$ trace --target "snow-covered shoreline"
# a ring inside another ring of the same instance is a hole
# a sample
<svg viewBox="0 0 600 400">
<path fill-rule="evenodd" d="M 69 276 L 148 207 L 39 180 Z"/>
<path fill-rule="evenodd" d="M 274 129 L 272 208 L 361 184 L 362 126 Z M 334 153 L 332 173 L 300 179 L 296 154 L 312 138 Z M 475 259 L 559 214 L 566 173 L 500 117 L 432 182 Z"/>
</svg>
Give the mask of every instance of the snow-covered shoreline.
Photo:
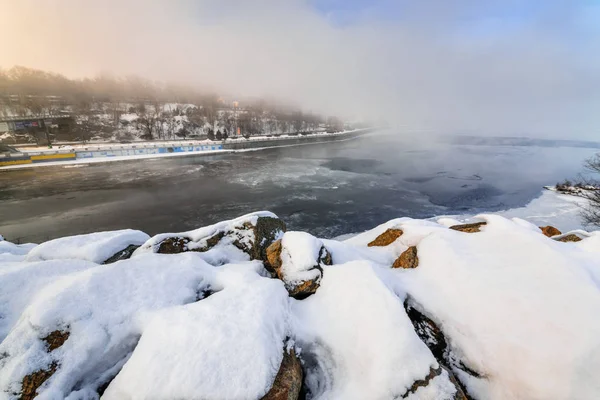
<svg viewBox="0 0 600 400">
<path fill-rule="evenodd" d="M 273 213 L 262 211 L 187 232 L 159 234 L 151 238 L 141 231 L 125 230 L 66 237 L 38 244 L 15 245 L 0 238 L 0 399 L 272 399 L 299 399 L 301 389 L 308 399 L 590 399 L 600 397 L 600 382 L 595 378 L 600 362 L 600 231 L 574 230 L 569 221 L 582 203 L 566 195 L 548 191 L 525 207 L 494 214 L 419 220 L 401 217 L 344 240 L 324 240 L 303 232 L 290 232 Z M 541 223 L 555 225 L 540 230 Z"/>
<path fill-rule="evenodd" d="M 104 144 L 71 146 L 57 149 L 23 149 L 23 155 L 52 155 L 68 153 L 72 153 L 76 159 L 72 160 L 48 161 L 41 163 L 31 163 L 0 166 L 0 171 L 47 166 L 74 165 L 83 165 L 93 163 L 142 160 L 155 158 L 211 155 L 263 150 L 271 148 L 277 148 L 299 146 L 338 141 L 345 141 L 355 139 L 360 134 L 370 132 L 370 129 L 357 129 L 342 132 L 300 135 L 283 135 L 276 137 L 271 137 L 231 138 L 224 141 L 182 141 L 153 143 L 155 142 L 143 142 L 128 144 Z"/>
</svg>

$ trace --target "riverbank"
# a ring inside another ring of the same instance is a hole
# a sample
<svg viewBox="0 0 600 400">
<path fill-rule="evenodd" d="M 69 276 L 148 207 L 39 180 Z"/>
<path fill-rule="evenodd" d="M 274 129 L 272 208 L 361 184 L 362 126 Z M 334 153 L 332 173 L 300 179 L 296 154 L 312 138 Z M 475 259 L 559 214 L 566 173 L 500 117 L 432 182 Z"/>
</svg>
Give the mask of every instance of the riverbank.
<svg viewBox="0 0 600 400">
<path fill-rule="evenodd" d="M 199 141 L 147 142 L 124 144 L 104 144 L 69 146 L 62 149 L 22 148 L 21 152 L 8 157 L 0 158 L 0 170 L 9 170 L 47 166 L 96 163 L 102 162 L 130 161 L 153 158 L 185 156 L 210 155 L 252 150 L 260 150 L 268 148 L 294 146 L 327 142 L 349 140 L 370 133 L 374 129 L 358 129 L 354 130 L 332 133 L 317 133 L 300 135 L 260 136 L 245 138 L 232 138 L 220 141 L 213 141 L 207 140 Z"/>
<path fill-rule="evenodd" d="M 0 355 L 0 392 L 12 394 L 8 398 L 128 399 L 169 398 L 248 398 L 268 400 L 289 399 L 385 399 L 494 400 L 513 398 L 591 399 L 600 397 L 600 386 L 595 373 L 600 366 L 600 284 L 600 232 L 567 232 L 521 219 L 491 214 L 477 215 L 474 220 L 396 218 L 346 240 L 328 240 L 288 228 L 286 221 L 264 210 L 182 232 L 153 235 L 131 229 L 65 237 L 43 243 L 18 245 L 0 239 L 0 273 L 4 289 L 0 294 Z"/>
</svg>

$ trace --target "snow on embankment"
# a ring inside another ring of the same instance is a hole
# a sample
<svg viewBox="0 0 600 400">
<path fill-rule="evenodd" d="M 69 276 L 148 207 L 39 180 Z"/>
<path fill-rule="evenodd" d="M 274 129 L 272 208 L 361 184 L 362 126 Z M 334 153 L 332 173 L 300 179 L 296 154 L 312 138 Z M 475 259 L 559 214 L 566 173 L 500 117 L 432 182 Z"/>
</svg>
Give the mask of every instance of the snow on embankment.
<svg viewBox="0 0 600 400">
<path fill-rule="evenodd" d="M 21 247 L 0 241 L 19 258 L 0 260 L 0 399 L 278 399 L 487 399 L 600 399 L 600 319 L 600 232 L 562 232 L 551 226 L 541 228 L 522 219 L 490 215 L 476 216 L 469 225 L 445 218 L 438 222 L 398 218 L 345 241 L 323 240 L 302 232 L 286 232 L 285 224 L 272 213 L 258 212 L 189 232 L 160 234 L 140 244 L 143 234 L 121 231 L 60 239 L 36 246 Z"/>
<path fill-rule="evenodd" d="M 138 247 L 148 240 L 149 236 L 143 232 L 129 229 L 125 230 L 93 233 L 84 235 L 60 238 L 43 243 L 32 249 L 27 255 L 26 261 L 61 259 L 77 259 L 86 260 L 97 263 L 102 263 L 119 252 L 125 250 L 130 246 L 134 246 Z"/>
</svg>

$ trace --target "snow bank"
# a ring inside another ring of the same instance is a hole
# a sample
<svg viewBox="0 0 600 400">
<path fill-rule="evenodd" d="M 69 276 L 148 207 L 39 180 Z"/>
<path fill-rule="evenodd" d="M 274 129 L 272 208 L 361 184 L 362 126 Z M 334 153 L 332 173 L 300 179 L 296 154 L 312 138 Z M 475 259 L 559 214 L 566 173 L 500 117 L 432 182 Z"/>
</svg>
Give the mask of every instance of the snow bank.
<svg viewBox="0 0 600 400">
<path fill-rule="evenodd" d="M 148 326 L 132 356 L 106 391 L 103 399 L 136 399 L 143 398 L 166 399 L 178 398 L 185 399 L 199 398 L 232 400 L 261 398 L 272 384 L 283 357 L 284 340 L 288 333 L 287 323 L 289 304 L 288 294 L 280 281 L 261 277 L 248 265 L 231 265 L 220 269 L 215 282 L 224 288 L 202 301 L 160 313 Z"/>
<path fill-rule="evenodd" d="M 108 232 L 61 239 L 38 245 L 16 245 L 0 240 L 0 273 L 0 400 L 19 398 L 23 385 L 37 375 L 48 375 L 38 389 L 38 399 L 97 399 L 105 386 L 104 399 L 231 399 L 262 398 L 280 379 L 284 348 L 293 346 L 302 361 L 307 399 L 451 399 L 460 392 L 456 377 L 474 399 L 558 399 L 600 399 L 600 269 L 600 232 L 576 231 L 583 240 L 566 244 L 545 236 L 538 227 L 541 219 L 521 218 L 530 212 L 513 214 L 510 219 L 499 215 L 481 215 L 470 217 L 486 224 L 468 233 L 448 228 L 460 222 L 454 216 L 435 220 L 395 219 L 345 241 L 322 240 L 301 232 L 281 233 L 281 220 L 261 230 L 262 217 L 276 218 L 273 213 L 259 212 L 188 232 L 158 235 L 150 239 L 135 231 Z M 293 298 L 284 282 L 291 277 L 304 282 L 317 270 L 319 282 L 306 296 Z M 144 243 L 129 259 L 106 265 L 97 265 L 135 239 Z M 165 240 L 179 240 L 187 250 L 206 250 L 171 254 L 154 254 Z M 282 241 L 253 261 L 240 247 L 273 244 L 274 238 Z M 441 351 L 422 332 L 440 334 L 445 343 Z M 47 338 L 52 333 L 67 339 L 52 349 Z M 403 254 L 414 258 L 409 269 L 396 262 Z M 562 230 L 566 227 L 544 219 Z"/>
<path fill-rule="evenodd" d="M 5 262 L 20 261 L 25 260 L 26 256 L 31 250 L 38 245 L 31 243 L 19 245 L 3 240 L 0 240 L 0 262 L 5 261 Z"/>
<path fill-rule="evenodd" d="M 69 274 L 97 266 L 97 264 L 72 260 L 64 261 L 49 261 L 25 263 L 18 262 L 4 264 L 0 269 L 0 280 L 1 284 L 0 297 L 0 341 L 1 343 L 23 312 L 27 305 L 31 303 L 39 292 L 47 285 Z"/>
<path fill-rule="evenodd" d="M 534 199 L 525 206 L 506 210 L 495 214 L 509 218 L 520 218 L 526 220 L 539 226 L 553 225 L 563 231 L 575 230 L 584 228 L 583 222 L 580 215 L 582 208 L 586 206 L 588 202 L 585 198 L 561 193 L 549 190 L 543 190 L 538 198 Z M 464 215 L 462 216 L 452 216 L 452 219 L 461 223 L 468 221 L 474 216 L 470 215 Z M 445 217 L 437 217 L 432 220 L 443 223 Z"/>
<path fill-rule="evenodd" d="M 449 230 L 433 232 L 418 243 L 419 267 L 411 271 L 397 271 L 401 284 L 418 305 L 431 315 L 450 339 L 455 350 L 465 358 L 471 367 L 483 375 L 485 379 L 473 379 L 464 373 L 458 377 L 465 379 L 472 394 L 481 399 L 534 399 L 599 398 L 600 386 L 596 373 L 600 366 L 600 321 L 597 317 L 600 310 L 599 280 L 600 260 L 595 252 L 586 252 L 586 240 L 578 244 L 561 243 L 544 236 L 537 229 L 497 216 L 479 216 L 488 221 L 481 233 L 469 234 Z"/>
<path fill-rule="evenodd" d="M 103 266 L 99 266 L 66 276 L 43 288 L 23 312 L 19 321 L 0 345 L 0 353 L 9 355 L 0 360 L 0 393 L 19 393 L 24 376 L 47 368 L 57 362 L 58 369 L 45 384 L 41 398 L 55 399 L 64 398 L 74 389 L 90 388 L 94 389 L 104 383 L 105 373 L 124 361 L 135 347 L 136 343 L 153 311 L 176 305 L 193 302 L 212 282 L 215 270 L 193 252 L 179 255 L 148 255 Z M 56 330 L 69 332 L 70 336 L 60 348 L 49 352 L 41 339 Z"/>
<path fill-rule="evenodd" d="M 49 260 L 56 259 L 78 259 L 91 261 L 97 263 L 102 263 L 117 253 L 131 245 L 141 245 L 149 239 L 148 235 L 140 231 L 128 229 L 124 230 L 101 232 L 60 238 L 45 242 L 34 248 L 27 256 L 27 261 Z"/>
<path fill-rule="evenodd" d="M 321 285 L 316 294 L 293 305 L 294 321 L 293 326 L 298 343 L 302 350 L 301 354 L 311 371 L 306 378 L 313 399 L 384 399 L 399 398 L 408 391 L 414 381 L 425 378 L 432 367 L 438 367 L 437 362 L 415 333 L 412 325 L 405 313 L 402 302 L 382 281 L 387 275 L 385 270 L 378 271 L 367 262 L 363 261 L 325 267 Z M 455 392 L 454 388 L 442 380 L 433 391 L 437 394 L 437 399 L 450 399 Z"/>
<path fill-rule="evenodd" d="M 275 214 L 265 211 L 261 211 L 248 214 L 234 219 L 221 222 L 194 230 L 185 232 L 175 233 L 165 233 L 154 236 L 147 241 L 138 249 L 133 254 L 134 257 L 145 253 L 157 252 L 159 244 L 169 238 L 188 238 L 191 242 L 186 246 L 190 250 L 198 249 L 207 246 L 207 239 L 208 239 L 219 233 L 231 231 L 237 231 L 241 235 L 237 238 L 241 244 L 251 247 L 254 242 L 254 232 L 250 229 L 243 229 L 245 224 L 256 225 L 258 218 L 263 217 L 278 218 Z M 221 245 L 233 244 L 229 241 Z"/>
<path fill-rule="evenodd" d="M 315 237 L 305 232 L 286 232 L 282 238 L 282 243 L 281 260 L 282 264 L 281 269 L 283 275 L 288 283 L 293 284 L 305 281 L 316 279 L 321 275 L 321 270 L 314 268 L 320 257 L 320 253 L 323 243 Z"/>
</svg>

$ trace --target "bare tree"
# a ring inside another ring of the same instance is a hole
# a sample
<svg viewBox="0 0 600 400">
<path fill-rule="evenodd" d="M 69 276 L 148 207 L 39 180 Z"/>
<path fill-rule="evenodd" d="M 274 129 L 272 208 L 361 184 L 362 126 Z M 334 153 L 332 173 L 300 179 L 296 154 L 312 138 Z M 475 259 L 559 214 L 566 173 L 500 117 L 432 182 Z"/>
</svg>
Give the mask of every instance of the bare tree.
<svg viewBox="0 0 600 400">
<path fill-rule="evenodd" d="M 138 119 L 137 120 L 138 128 L 143 131 L 142 138 L 146 140 L 153 140 L 155 131 L 156 123 L 153 112 L 148 110 L 148 108 L 142 101 L 137 108 Z"/>
<path fill-rule="evenodd" d="M 589 203 L 582 213 L 582 217 L 587 224 L 600 226 L 600 180 L 592 178 L 585 181 L 586 189 L 588 190 L 584 190 L 584 196 L 588 199 Z M 586 160 L 584 167 L 595 176 L 600 173 L 600 153 Z"/>
<path fill-rule="evenodd" d="M 228 132 L 228 134 L 233 132 L 235 128 L 235 119 L 233 113 L 229 111 L 225 111 L 222 116 L 222 122 L 224 127 L 224 131 Z"/>
<path fill-rule="evenodd" d="M 92 105 L 89 101 L 81 100 L 76 105 L 74 110 L 77 117 L 76 121 L 77 131 L 76 133 L 79 137 L 84 143 L 90 139 L 95 115 L 93 109 Z"/>
</svg>

